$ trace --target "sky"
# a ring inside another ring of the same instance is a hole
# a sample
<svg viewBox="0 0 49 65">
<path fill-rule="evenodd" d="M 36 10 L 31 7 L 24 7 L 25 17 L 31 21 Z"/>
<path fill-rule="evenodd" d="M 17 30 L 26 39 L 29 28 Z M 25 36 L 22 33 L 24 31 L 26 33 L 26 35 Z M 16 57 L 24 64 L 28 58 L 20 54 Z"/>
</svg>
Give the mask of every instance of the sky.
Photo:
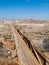
<svg viewBox="0 0 49 65">
<path fill-rule="evenodd" d="M 10 20 L 23 19 L 30 19 L 32 16 L 33 19 L 42 20 L 49 20 L 49 0 L 0 0 L 0 19 L 4 19 L 3 20 L 5 19 Z"/>
</svg>

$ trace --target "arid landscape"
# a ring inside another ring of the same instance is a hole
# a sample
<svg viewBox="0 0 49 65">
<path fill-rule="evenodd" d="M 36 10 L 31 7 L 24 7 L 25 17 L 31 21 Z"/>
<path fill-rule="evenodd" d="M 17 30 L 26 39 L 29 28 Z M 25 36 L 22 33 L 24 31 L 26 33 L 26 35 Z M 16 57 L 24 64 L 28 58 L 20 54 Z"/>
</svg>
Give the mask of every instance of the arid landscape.
<svg viewBox="0 0 49 65">
<path fill-rule="evenodd" d="M 16 21 L 0 21 L 0 65 L 39 65 L 37 64 L 42 65 L 40 64 L 44 65 L 44 62 L 46 62 L 46 64 L 45 65 L 49 65 L 48 62 L 49 64 L 49 21 L 45 21 L 33 20 L 20 20 Z M 30 63 L 26 63 L 29 62 L 30 61 Z M 36 63 L 35 61 L 36 59 Z"/>
</svg>

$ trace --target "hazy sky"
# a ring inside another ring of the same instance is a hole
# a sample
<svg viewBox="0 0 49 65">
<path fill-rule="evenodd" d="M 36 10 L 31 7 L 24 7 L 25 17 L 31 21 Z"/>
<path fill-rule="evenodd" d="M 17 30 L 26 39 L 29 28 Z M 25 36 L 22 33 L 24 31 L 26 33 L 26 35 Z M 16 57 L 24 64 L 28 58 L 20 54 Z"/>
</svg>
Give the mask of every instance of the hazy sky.
<svg viewBox="0 0 49 65">
<path fill-rule="evenodd" d="M 33 17 L 33 19 L 47 19 L 45 20 L 49 19 L 49 0 L 0 0 L 0 19 L 21 19 L 21 18 L 25 19 L 26 18 L 27 19 L 31 17 L 32 15 Z"/>
</svg>

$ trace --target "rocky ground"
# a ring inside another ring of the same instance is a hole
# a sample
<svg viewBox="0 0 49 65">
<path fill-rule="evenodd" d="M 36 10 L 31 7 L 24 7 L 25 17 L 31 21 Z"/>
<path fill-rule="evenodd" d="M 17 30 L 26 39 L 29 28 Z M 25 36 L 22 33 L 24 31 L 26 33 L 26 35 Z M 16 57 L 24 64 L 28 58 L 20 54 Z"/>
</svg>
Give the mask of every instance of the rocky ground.
<svg viewBox="0 0 49 65">
<path fill-rule="evenodd" d="M 8 24 L 7 23 L 5 24 L 5 23 L 0 23 L 0 65 L 21 65 L 19 64 L 19 60 L 18 61 L 17 50 L 16 50 L 15 42 L 14 42 L 14 37 L 13 37 L 13 34 L 10 25 Z M 36 27 L 37 25 L 35 25 L 36 22 L 33 22 L 35 26 L 32 25 L 32 22 L 30 23 L 27 22 L 27 25 L 26 22 L 25 23 L 14 23 L 15 26 L 16 26 L 17 29 L 19 29 L 19 30 L 30 41 L 31 44 L 35 45 L 36 47 L 39 48 L 41 51 L 46 51 L 44 53 L 47 56 L 49 56 L 49 55 L 47 55 L 47 52 L 48 52 L 48 54 L 49 54 L 49 27 L 47 28 L 47 22 L 46 22 L 46 26 L 44 25 L 44 27 L 41 27 L 41 30 L 40 27 L 37 27 L 37 30 L 36 30 Z M 44 21 L 42 25 L 43 26 L 43 24 L 45 24 Z M 40 21 L 40 24 L 41 24 L 41 21 Z M 39 23 L 38 24 L 39 24 Z M 45 27 L 46 27 L 46 28 Z M 39 31 L 40 30 L 40 31 Z"/>
<path fill-rule="evenodd" d="M 26 23 L 17 23 L 16 26 L 23 35 L 26 36 L 31 43 L 42 50 L 43 51 L 48 51 L 49 49 L 49 45 L 48 41 L 49 37 L 49 22 L 44 21 L 46 22 L 42 21 L 44 22 L 41 21 L 36 24 L 36 21 L 31 23 L 27 22 L 28 23 L 24 22 Z M 46 43 L 45 41 L 46 39 Z M 46 48 L 46 49 L 45 50 L 45 48 Z"/>
<path fill-rule="evenodd" d="M 15 45 L 14 39 L 13 38 L 13 34 L 11 30 L 10 25 L 8 24 L 1 23 L 0 26 L 0 65 L 19 65 L 18 57 L 17 56 L 17 52 L 15 48 L 16 48 Z"/>
</svg>

